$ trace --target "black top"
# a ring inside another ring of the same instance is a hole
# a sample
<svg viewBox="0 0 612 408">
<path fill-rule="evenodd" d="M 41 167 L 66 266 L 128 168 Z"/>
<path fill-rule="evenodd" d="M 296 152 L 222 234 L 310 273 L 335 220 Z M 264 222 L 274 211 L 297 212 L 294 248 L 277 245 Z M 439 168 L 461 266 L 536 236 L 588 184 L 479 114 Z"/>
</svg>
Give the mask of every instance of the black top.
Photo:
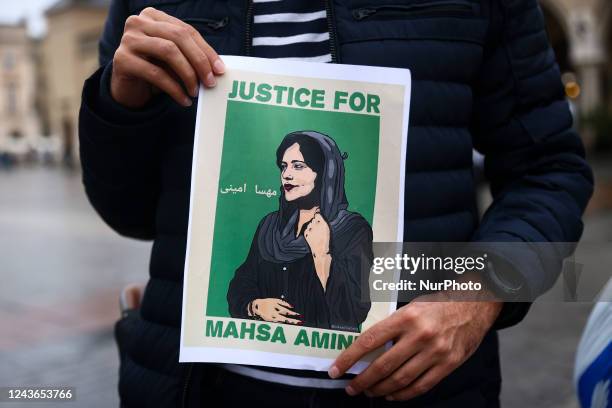
<svg viewBox="0 0 612 408">
<path fill-rule="evenodd" d="M 238 318 L 249 318 L 247 309 L 248 303 L 256 299 L 269 298 L 283 299 L 293 306 L 293 310 L 301 314 L 300 318 L 305 326 L 358 332 L 361 323 L 365 320 L 370 308 L 370 302 L 362 302 L 362 298 L 369 299 L 368 290 L 367 280 L 362 285 L 362 279 L 367 279 L 373 258 L 371 228 L 363 217 L 355 216 L 342 234 L 331 237 L 331 251 L 332 259 L 328 281 L 325 291 L 316 273 L 312 256 L 309 254 L 290 262 L 280 263 L 271 262 L 262 258 L 258 245 L 258 235 L 261 231 L 258 227 L 246 260 L 237 270 L 230 284 L 227 296 L 231 316 Z"/>
</svg>

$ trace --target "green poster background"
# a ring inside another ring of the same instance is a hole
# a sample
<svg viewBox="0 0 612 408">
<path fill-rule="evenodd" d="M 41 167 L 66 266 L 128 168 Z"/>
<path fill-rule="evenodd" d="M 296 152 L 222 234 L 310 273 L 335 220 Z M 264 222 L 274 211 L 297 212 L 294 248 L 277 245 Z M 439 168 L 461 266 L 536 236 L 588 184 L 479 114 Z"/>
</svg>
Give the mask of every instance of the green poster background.
<svg viewBox="0 0 612 408">
<path fill-rule="evenodd" d="M 219 191 L 231 186 L 237 188 L 246 184 L 246 192 L 218 194 L 216 209 L 207 310 L 207 316 L 230 317 L 226 297 L 228 286 L 236 270 L 245 260 L 258 224 L 265 215 L 279 209 L 280 185 L 280 171 L 276 165 L 276 150 L 285 135 L 297 130 L 313 130 L 326 134 L 335 140 L 341 152 L 348 152 L 348 157 L 345 161 L 345 189 L 349 204 L 348 210 L 358 212 L 372 225 L 378 161 L 379 133 L 379 116 L 371 115 L 293 108 L 229 100 L 227 108 L 219 185 Z M 277 195 L 269 198 L 255 193 L 255 185 L 261 190 L 275 189 Z M 204 143 L 199 148 L 206 148 Z"/>
</svg>

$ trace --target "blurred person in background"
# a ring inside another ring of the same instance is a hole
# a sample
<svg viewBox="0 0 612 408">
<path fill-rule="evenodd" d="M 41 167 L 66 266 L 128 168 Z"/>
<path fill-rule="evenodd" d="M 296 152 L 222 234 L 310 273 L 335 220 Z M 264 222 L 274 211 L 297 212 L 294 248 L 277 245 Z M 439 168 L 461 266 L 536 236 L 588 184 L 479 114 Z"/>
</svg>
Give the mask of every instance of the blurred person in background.
<svg viewBox="0 0 612 408">
<path fill-rule="evenodd" d="M 582 408 L 612 408 L 612 302 L 608 301 L 612 298 L 612 278 L 601 292 L 599 300 L 592 311 L 582 335 L 577 351 L 574 375 L 574 383 L 576 387 L 579 400 Z"/>
<path fill-rule="evenodd" d="M 352 0 L 322 1 L 114 0 L 100 44 L 101 68 L 86 81 L 80 115 L 79 133 L 84 185 L 89 199 L 102 218 L 122 236 L 154 241 L 147 286 L 138 312 L 116 323 L 122 355 L 119 386 L 122 407 L 199 407 L 217 403 L 226 406 L 323 406 L 498 407 L 501 382 L 496 331 L 519 323 L 531 304 L 494 301 L 470 302 L 415 302 L 400 305 L 395 314 L 363 334 L 330 368 L 329 377 L 325 373 L 246 366 L 178 363 L 183 272 L 188 218 L 190 177 L 198 83 L 212 88 L 225 70 L 220 54 L 410 68 L 413 80 L 405 194 L 411 198 L 405 204 L 404 241 L 577 242 L 582 234 L 581 216 L 592 193 L 593 175 L 585 160 L 582 141 L 575 132 L 557 66 L 544 29 L 543 17 L 536 0 L 493 0 L 419 1 L 368 6 Z M 495 286 L 502 294 L 523 291 L 535 297 L 550 288 L 558 276 L 547 272 L 534 258 L 508 258 L 520 279 L 516 283 Z M 486 177 L 492 184 L 493 201 L 482 221 L 478 221 L 472 165 L 472 147 L 484 155 Z M 365 353 L 393 339 L 395 344 L 357 378 L 342 374 Z"/>
</svg>

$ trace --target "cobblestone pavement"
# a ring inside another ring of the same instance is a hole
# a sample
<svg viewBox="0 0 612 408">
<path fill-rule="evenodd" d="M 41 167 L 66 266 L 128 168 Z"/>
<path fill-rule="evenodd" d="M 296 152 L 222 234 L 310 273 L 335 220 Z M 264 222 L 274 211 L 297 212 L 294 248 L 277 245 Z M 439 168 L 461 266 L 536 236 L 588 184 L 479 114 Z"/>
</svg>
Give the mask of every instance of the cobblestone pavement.
<svg viewBox="0 0 612 408">
<path fill-rule="evenodd" d="M 35 407 L 66 406 L 105 408 L 118 406 L 117 387 L 118 358 L 112 335 L 112 326 L 118 315 L 118 294 L 126 283 L 146 281 L 150 243 L 121 238 L 105 226 L 89 205 L 84 195 L 78 174 L 65 172 L 59 169 L 26 168 L 10 172 L 0 171 L 0 268 L 3 278 L 0 288 L 0 322 L 2 329 L 0 340 L 0 386 L 70 385 L 76 387 L 76 402 L 60 404 L 37 403 Z M 523 324 L 500 332 L 504 381 L 503 397 L 504 407 L 575 407 L 571 381 L 574 353 L 580 333 L 592 305 L 587 303 L 561 304 L 541 303 L 535 305 Z M 587 220 L 585 238 L 612 241 L 612 215 L 606 215 L 599 203 Z M 10 403 L 9 407 L 22 406 Z"/>
<path fill-rule="evenodd" d="M 18 169 L 10 173 L 0 171 L 0 264 L 3 278 L 0 288 L 0 386 L 60 385 L 77 387 L 75 403 L 36 403 L 36 407 L 69 406 L 104 408 L 119 406 L 116 389 L 118 360 L 112 334 L 112 326 L 118 315 L 118 298 L 121 288 L 129 282 L 138 282 L 146 279 L 150 244 L 122 238 L 111 231 L 94 212 L 84 196 L 79 174 L 65 172 L 60 169 L 37 169 Z M 7 402 L 6 406 L 25 406 Z"/>
</svg>

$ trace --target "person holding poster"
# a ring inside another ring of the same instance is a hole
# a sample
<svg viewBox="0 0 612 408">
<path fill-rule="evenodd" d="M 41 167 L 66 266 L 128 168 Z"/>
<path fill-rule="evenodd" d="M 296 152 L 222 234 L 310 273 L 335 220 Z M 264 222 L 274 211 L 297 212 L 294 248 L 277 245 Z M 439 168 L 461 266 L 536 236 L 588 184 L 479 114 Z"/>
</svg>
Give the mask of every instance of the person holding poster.
<svg viewBox="0 0 612 408">
<path fill-rule="evenodd" d="M 501 379 L 496 331 L 521 322 L 530 304 L 490 300 L 479 302 L 445 302 L 444 292 L 405 304 L 399 302 L 395 313 L 363 331 L 329 368 L 329 376 L 310 370 L 277 369 L 230 364 L 179 363 L 183 279 L 185 267 L 196 112 L 194 102 L 200 82 L 211 94 L 225 75 L 231 75 L 219 54 L 283 59 L 348 64 L 356 73 L 361 65 L 410 69 L 412 83 L 409 135 L 404 164 L 402 237 L 405 242 L 577 242 L 582 234 L 581 216 L 592 193 L 593 179 L 564 97 L 559 71 L 545 33 L 542 14 L 536 0 L 413 0 L 384 2 L 343 0 L 309 1 L 267 0 L 113 0 L 100 46 L 100 68 L 84 84 L 79 133 L 84 186 L 89 199 L 102 218 L 121 235 L 153 241 L 149 279 L 140 310 L 129 320 L 119 320 L 116 333 L 125 346 L 118 385 L 122 407 L 282 406 L 315 406 L 498 407 Z M 513 257 L 502 252 L 495 254 L 512 266 L 519 281 L 497 287 L 500 293 L 522 290 L 537 297 L 548 289 L 558 276 L 543 269 L 536 256 Z M 485 172 L 492 185 L 493 202 L 479 222 L 472 171 L 473 147 L 485 155 Z M 357 361 L 393 341 L 359 376 L 344 375 Z M 245 293 L 242 289 L 229 297 L 235 314 L 254 314 L 252 296 L 233 302 Z M 328 266 L 314 268 L 323 288 Z M 313 323 L 323 315 L 296 309 Z M 357 325 L 360 312 L 340 324 Z M 321 223 L 331 221 L 320 202 Z M 398 174 L 385 180 L 390 187 L 398 184 Z M 291 324 L 279 324 L 281 332 L 299 328 Z M 245 318 L 245 330 L 251 330 L 247 323 L 273 325 Z M 299 253 L 314 253 L 302 241 Z M 288 226 L 301 232 L 298 220 Z M 282 315 L 294 319 L 288 307 Z M 355 120 L 367 119 L 366 115 L 355 114 Z M 315 217 L 301 217 L 304 225 Z M 559 253 L 558 262 L 570 253 Z"/>
<path fill-rule="evenodd" d="M 341 154 L 333 138 L 314 131 L 297 131 L 286 135 L 277 149 L 276 163 L 280 171 L 282 189 L 279 201 L 280 209 L 265 216 L 258 226 L 247 259 L 237 270 L 229 288 L 227 296 L 232 316 L 316 327 L 356 331 L 368 314 L 370 304 L 362 301 L 361 270 L 369 270 L 372 264 L 372 230 L 367 221 L 359 214 L 347 211 L 348 203 L 344 189 L 344 160 L 347 156 Z"/>
</svg>

